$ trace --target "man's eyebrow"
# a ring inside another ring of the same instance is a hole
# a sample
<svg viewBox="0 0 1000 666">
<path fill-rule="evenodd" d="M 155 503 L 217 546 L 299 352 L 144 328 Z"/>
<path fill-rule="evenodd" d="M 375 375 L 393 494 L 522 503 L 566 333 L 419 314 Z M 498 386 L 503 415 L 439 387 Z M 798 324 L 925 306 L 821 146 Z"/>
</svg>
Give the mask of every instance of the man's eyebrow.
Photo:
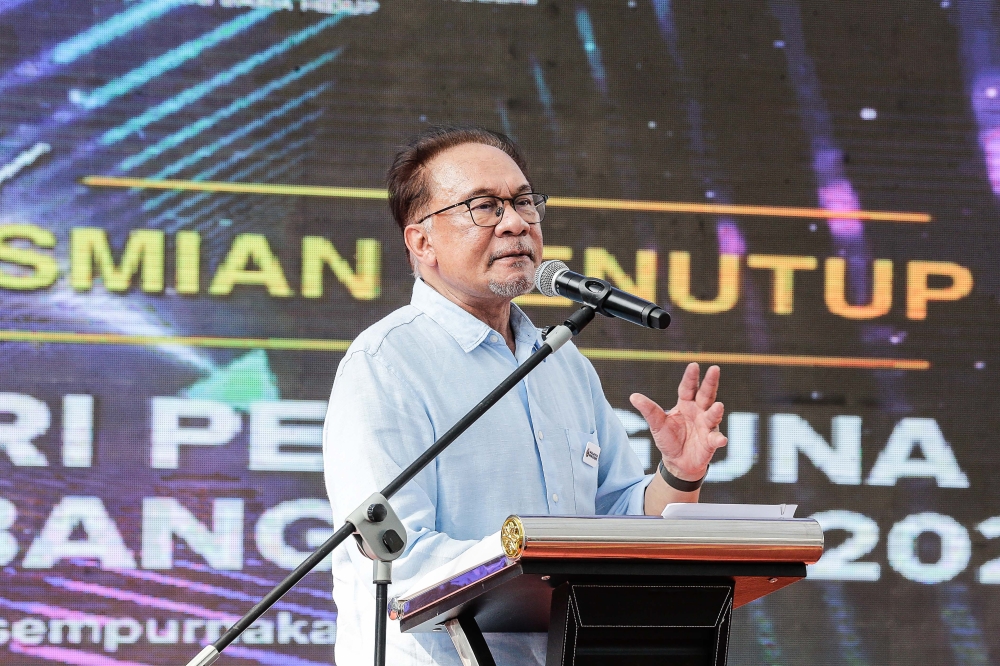
<svg viewBox="0 0 1000 666">
<path fill-rule="evenodd" d="M 481 196 L 500 196 L 495 188 L 479 188 L 477 189 L 466 193 L 466 199 Z M 513 193 L 515 196 L 526 192 L 529 192 L 533 189 L 529 183 L 524 183 L 516 189 Z"/>
</svg>

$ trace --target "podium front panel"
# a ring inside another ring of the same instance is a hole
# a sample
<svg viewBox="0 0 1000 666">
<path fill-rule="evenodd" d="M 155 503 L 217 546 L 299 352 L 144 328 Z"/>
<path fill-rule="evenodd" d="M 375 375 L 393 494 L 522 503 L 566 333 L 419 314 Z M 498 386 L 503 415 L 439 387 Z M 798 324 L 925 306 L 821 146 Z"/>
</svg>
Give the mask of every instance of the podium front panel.
<svg viewBox="0 0 1000 666">
<path fill-rule="evenodd" d="M 391 617 L 400 621 L 400 629 L 404 632 L 442 631 L 443 623 L 464 613 L 472 613 L 483 632 L 543 632 L 549 630 L 549 616 L 554 588 L 571 581 L 576 584 L 665 585 L 695 586 L 722 585 L 733 587 L 734 608 L 806 576 L 805 564 L 799 563 L 732 562 L 722 563 L 692 561 L 562 560 L 551 559 L 511 561 L 505 559 L 468 573 L 411 599 L 393 601 Z M 741 595 L 741 582 L 754 581 L 759 589 Z"/>
<path fill-rule="evenodd" d="M 732 609 L 806 576 L 806 563 L 817 562 L 823 551 L 823 532 L 814 520 L 665 519 L 654 517 L 614 517 L 509 516 L 500 533 L 503 554 L 454 574 L 454 564 L 444 571 L 440 582 L 392 600 L 389 617 L 399 621 L 402 632 L 448 631 L 460 652 L 471 651 L 468 663 L 489 664 L 493 661 L 481 633 L 549 632 L 545 666 L 726 666 Z"/>
</svg>

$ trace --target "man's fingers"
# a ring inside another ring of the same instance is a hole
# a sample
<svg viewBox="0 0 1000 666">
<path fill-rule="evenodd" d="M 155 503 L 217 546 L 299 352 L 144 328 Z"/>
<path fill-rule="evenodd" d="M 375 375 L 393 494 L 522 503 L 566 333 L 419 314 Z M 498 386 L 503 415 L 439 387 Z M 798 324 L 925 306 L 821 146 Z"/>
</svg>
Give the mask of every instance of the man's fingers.
<svg viewBox="0 0 1000 666">
<path fill-rule="evenodd" d="M 642 394 L 638 393 L 634 393 L 629 398 L 631 403 L 640 413 L 650 426 L 651 433 L 655 435 L 662 427 L 667 417 L 663 409 L 654 401 Z"/>
<path fill-rule="evenodd" d="M 708 442 L 713 451 L 726 446 L 728 442 L 728 438 L 719 432 L 714 431 L 709 434 Z"/>
<path fill-rule="evenodd" d="M 720 425 L 724 415 L 724 405 L 720 402 L 716 402 L 706 409 L 704 418 L 710 429 L 714 429 Z"/>
<path fill-rule="evenodd" d="M 703 409 L 707 409 L 715 402 L 719 384 L 721 371 L 719 366 L 713 365 L 707 370 L 696 397 L 696 404 Z"/>
<path fill-rule="evenodd" d="M 697 363 L 692 362 L 686 368 L 681 381 L 678 387 L 678 396 L 680 400 L 694 400 L 697 393 L 700 370 Z"/>
</svg>

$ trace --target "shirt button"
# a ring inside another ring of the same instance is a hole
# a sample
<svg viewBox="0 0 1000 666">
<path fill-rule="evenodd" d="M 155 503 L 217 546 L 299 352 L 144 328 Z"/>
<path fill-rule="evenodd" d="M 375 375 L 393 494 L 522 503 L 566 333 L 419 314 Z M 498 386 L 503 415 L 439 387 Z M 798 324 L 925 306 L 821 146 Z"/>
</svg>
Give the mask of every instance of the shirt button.
<svg viewBox="0 0 1000 666">
<path fill-rule="evenodd" d="M 553 501 L 557 503 L 559 501 L 558 496 L 558 495 L 554 493 L 552 496 Z"/>
<path fill-rule="evenodd" d="M 490 343 L 495 344 L 499 341 L 497 336 L 495 335 L 491 335 L 489 339 Z"/>
<path fill-rule="evenodd" d="M 537 439 L 541 440 L 544 439 L 543 432 L 540 430 L 539 429 L 536 433 Z"/>
</svg>

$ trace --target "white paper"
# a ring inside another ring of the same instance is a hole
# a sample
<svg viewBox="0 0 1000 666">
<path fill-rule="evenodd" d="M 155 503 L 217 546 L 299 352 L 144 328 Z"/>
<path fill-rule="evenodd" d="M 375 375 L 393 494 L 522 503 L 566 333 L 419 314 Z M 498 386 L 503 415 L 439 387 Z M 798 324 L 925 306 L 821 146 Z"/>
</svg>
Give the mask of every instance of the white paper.
<svg viewBox="0 0 1000 666">
<path fill-rule="evenodd" d="M 405 593 L 399 594 L 396 598 L 409 598 L 427 589 L 433 588 L 440 584 L 453 578 L 459 574 L 496 559 L 504 554 L 499 531 L 486 537 L 449 562 L 437 568 L 418 578 Z"/>
<path fill-rule="evenodd" d="M 677 519 L 793 519 L 797 504 L 766 505 L 746 504 L 672 503 L 666 506 L 661 515 L 666 518 Z"/>
</svg>

